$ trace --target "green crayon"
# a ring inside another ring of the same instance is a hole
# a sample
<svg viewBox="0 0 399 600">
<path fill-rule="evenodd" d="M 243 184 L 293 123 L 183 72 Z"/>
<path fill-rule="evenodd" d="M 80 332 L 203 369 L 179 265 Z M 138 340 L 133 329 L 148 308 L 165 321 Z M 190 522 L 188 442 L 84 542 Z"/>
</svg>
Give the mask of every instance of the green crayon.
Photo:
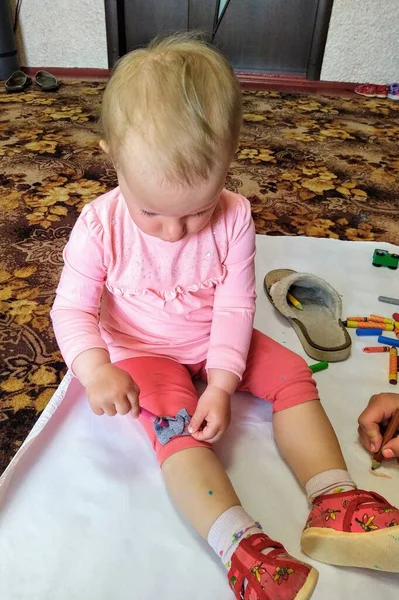
<svg viewBox="0 0 399 600">
<path fill-rule="evenodd" d="M 316 363 L 312 365 L 309 366 L 310 370 L 314 373 L 324 370 L 328 368 L 329 364 L 327 361 L 321 361 L 323 362 Z"/>
</svg>

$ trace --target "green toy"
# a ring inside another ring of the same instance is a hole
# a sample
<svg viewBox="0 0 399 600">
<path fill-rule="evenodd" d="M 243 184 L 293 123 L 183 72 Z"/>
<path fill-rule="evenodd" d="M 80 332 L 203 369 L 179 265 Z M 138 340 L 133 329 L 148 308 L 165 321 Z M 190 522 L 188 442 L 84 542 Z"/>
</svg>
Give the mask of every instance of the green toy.
<svg viewBox="0 0 399 600">
<path fill-rule="evenodd" d="M 399 260 L 399 254 L 392 254 L 385 250 L 380 249 L 376 249 L 373 255 L 372 264 L 377 267 L 384 266 L 395 270 L 398 268 Z"/>
</svg>

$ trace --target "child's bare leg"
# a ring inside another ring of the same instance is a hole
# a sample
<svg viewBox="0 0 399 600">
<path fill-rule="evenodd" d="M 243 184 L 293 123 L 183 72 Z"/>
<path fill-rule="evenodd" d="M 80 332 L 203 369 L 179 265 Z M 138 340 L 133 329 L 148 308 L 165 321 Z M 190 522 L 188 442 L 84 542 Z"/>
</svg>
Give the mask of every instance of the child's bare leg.
<svg viewBox="0 0 399 600">
<path fill-rule="evenodd" d="M 314 476 L 329 470 L 347 470 L 345 462 L 334 430 L 319 400 L 313 400 L 274 413 L 273 418 L 275 437 L 281 453 L 294 472 L 299 481 L 303 486 Z"/>
<path fill-rule="evenodd" d="M 202 447 L 196 447 L 187 449 L 172 455 L 163 463 L 162 469 L 169 493 L 178 509 L 188 520 L 202 537 L 206 538 L 212 525 L 220 515 L 231 507 L 240 506 L 240 502 L 228 477 L 219 460 L 212 450 Z"/>
<path fill-rule="evenodd" d="M 205 538 L 229 570 L 228 580 L 235 593 L 243 595 L 246 591 L 258 600 L 272 599 L 277 600 L 294 600 L 300 590 L 302 600 L 309 600 L 317 581 L 318 574 L 315 569 L 288 556 L 281 545 L 270 540 L 262 531 L 261 525 L 248 515 L 242 507 L 229 479 L 218 459 L 211 449 L 202 447 L 186 448 L 168 457 L 161 466 L 169 492 L 177 507 L 195 528 L 201 536 Z M 290 582 L 283 590 L 275 584 L 275 575 L 285 569 L 291 573 Z M 261 570 L 255 574 L 252 567 L 256 561 Z"/>
</svg>

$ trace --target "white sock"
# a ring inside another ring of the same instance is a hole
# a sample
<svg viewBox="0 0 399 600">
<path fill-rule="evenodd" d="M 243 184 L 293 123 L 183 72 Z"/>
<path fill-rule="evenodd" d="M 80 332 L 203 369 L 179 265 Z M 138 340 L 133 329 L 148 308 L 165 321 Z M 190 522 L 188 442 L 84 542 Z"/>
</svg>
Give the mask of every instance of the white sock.
<svg viewBox="0 0 399 600">
<path fill-rule="evenodd" d="M 218 518 L 212 526 L 208 534 L 208 542 L 227 568 L 230 568 L 230 562 L 232 556 L 242 539 L 256 533 L 263 532 L 262 527 L 259 522 L 254 521 L 252 517 L 248 515 L 242 506 L 235 506 L 228 509 L 223 513 Z M 273 548 L 269 548 L 262 552 L 268 552 Z"/>
<path fill-rule="evenodd" d="M 319 496 L 327 494 L 337 493 L 341 493 L 345 491 L 349 491 L 358 488 L 347 471 L 335 469 L 323 472 L 315 476 L 308 481 L 305 486 L 309 500 L 312 502 Z"/>
</svg>

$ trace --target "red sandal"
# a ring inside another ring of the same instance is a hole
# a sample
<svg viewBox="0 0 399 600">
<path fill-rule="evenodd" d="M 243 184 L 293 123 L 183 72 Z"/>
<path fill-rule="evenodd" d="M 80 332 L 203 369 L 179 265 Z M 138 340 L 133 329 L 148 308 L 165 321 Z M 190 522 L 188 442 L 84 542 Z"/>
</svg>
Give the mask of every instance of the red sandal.
<svg viewBox="0 0 399 600">
<path fill-rule="evenodd" d="M 361 490 L 353 490 L 346 492 L 326 495 L 316 498 L 301 539 L 302 550 L 311 557 L 321 562 L 342 566 L 360 567 L 399 573 L 399 510 L 378 494 Z"/>
<path fill-rule="evenodd" d="M 363 84 L 358 86 L 354 90 L 356 94 L 371 98 L 375 97 L 382 98 L 386 98 L 388 94 L 388 86 L 383 85 L 367 84 Z"/>
<path fill-rule="evenodd" d="M 265 533 L 259 533 L 243 539 L 232 556 L 230 569 L 228 573 L 228 580 L 237 600 L 308 600 L 311 596 L 318 580 L 318 571 L 309 565 L 301 562 L 290 556 L 281 544 L 271 540 Z M 261 553 L 266 548 L 275 548 L 266 554 Z"/>
</svg>

